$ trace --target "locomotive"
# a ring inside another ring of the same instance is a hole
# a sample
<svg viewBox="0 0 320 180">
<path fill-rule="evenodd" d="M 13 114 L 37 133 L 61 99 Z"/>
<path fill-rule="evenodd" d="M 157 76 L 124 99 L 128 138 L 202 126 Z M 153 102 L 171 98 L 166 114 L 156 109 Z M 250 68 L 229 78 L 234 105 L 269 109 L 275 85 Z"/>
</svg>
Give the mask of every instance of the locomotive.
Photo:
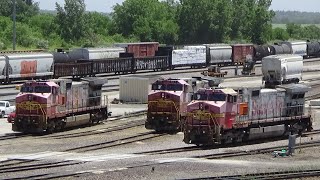
<svg viewBox="0 0 320 180">
<path fill-rule="evenodd" d="M 148 96 L 148 106 L 147 119 L 145 123 L 146 129 L 153 129 L 157 131 L 179 131 L 186 115 L 187 105 L 191 101 L 191 96 L 190 89 L 191 91 L 191 86 L 183 80 L 166 79 L 168 80 L 159 80 L 152 84 L 152 92 Z"/>
<path fill-rule="evenodd" d="M 312 130 L 312 123 L 310 115 L 305 115 L 305 94 L 310 88 L 301 84 L 288 84 L 279 86 L 275 89 L 259 88 L 246 88 L 230 89 L 226 88 L 204 89 L 199 90 L 195 95 L 193 101 L 188 104 L 187 109 L 187 115 L 184 127 L 184 137 L 183 141 L 188 144 L 205 145 L 211 145 L 235 143 L 257 139 L 284 136 L 290 133 L 299 133 Z"/>
<path fill-rule="evenodd" d="M 109 116 L 107 98 L 102 96 L 101 91 L 102 85 L 106 83 L 105 79 L 89 78 L 85 78 L 81 80 L 83 81 L 75 82 L 69 79 L 53 79 L 46 81 L 28 81 L 23 84 L 20 89 L 20 93 L 16 97 L 16 116 L 12 125 L 12 130 L 14 131 L 26 133 L 41 133 L 45 132 L 50 133 L 57 131 L 61 131 L 66 128 L 82 125 L 95 124 Z"/>
</svg>

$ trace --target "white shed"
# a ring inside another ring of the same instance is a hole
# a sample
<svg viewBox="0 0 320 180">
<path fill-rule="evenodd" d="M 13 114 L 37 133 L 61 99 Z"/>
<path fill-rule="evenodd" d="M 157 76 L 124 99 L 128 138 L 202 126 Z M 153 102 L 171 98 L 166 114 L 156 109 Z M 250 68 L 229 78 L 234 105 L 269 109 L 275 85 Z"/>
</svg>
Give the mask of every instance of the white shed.
<svg viewBox="0 0 320 180">
<path fill-rule="evenodd" d="M 119 97 L 123 102 L 132 103 L 147 103 L 148 101 L 148 95 L 151 90 L 151 85 L 156 81 L 162 78 L 158 76 L 122 76 L 124 77 L 120 77 L 120 90 Z"/>
</svg>

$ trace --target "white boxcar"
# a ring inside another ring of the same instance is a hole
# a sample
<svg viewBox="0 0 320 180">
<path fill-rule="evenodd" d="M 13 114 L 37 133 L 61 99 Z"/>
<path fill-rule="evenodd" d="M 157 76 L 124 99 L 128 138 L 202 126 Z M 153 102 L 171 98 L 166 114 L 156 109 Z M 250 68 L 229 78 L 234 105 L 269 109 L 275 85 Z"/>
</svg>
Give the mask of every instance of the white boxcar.
<svg viewBox="0 0 320 180">
<path fill-rule="evenodd" d="M 267 83 L 272 83 L 279 84 L 291 82 L 298 82 L 303 79 L 302 78 L 303 64 L 303 57 L 299 55 L 271 55 L 273 56 L 268 56 L 262 59 L 262 66 L 263 80 Z"/>
<path fill-rule="evenodd" d="M 7 77 L 11 80 L 15 79 L 34 78 L 49 78 L 54 75 L 53 68 L 53 61 L 54 63 L 53 55 L 48 53 L 43 53 L 39 54 L 10 54 L 2 55 L 0 58 L 0 72 L 2 69 L 2 74 Z M 5 64 L 5 68 L 3 70 L 3 68 L 4 63 Z"/>
<path fill-rule="evenodd" d="M 152 83 L 156 82 L 161 77 L 153 76 L 129 76 L 123 77 L 124 76 L 120 77 L 120 88 L 119 97 L 122 101 L 126 102 L 143 103 L 147 103 L 148 101 L 148 95 L 151 91 L 151 87 Z"/>
<path fill-rule="evenodd" d="M 282 44 L 286 44 L 287 45 L 291 48 L 291 52 L 292 54 L 296 54 L 301 56 L 303 57 L 307 56 L 307 42 L 305 41 L 294 41 L 290 42 L 282 42 Z"/>
<path fill-rule="evenodd" d="M 219 64 L 232 63 L 231 56 L 232 58 L 232 47 L 229 45 L 207 45 L 209 53 L 210 56 L 208 57 L 210 58 L 209 63 L 212 64 Z"/>
<path fill-rule="evenodd" d="M 185 46 L 183 49 L 175 50 L 172 51 L 172 66 L 189 66 L 187 65 L 194 66 L 198 66 L 205 65 L 206 63 L 206 47 L 204 46 Z"/>
<path fill-rule="evenodd" d="M 115 47 L 111 47 L 113 48 L 83 48 L 75 49 L 69 52 L 69 56 L 71 60 L 89 60 L 100 59 L 115 58 L 119 58 L 119 54 L 125 52 L 125 48 Z"/>
</svg>

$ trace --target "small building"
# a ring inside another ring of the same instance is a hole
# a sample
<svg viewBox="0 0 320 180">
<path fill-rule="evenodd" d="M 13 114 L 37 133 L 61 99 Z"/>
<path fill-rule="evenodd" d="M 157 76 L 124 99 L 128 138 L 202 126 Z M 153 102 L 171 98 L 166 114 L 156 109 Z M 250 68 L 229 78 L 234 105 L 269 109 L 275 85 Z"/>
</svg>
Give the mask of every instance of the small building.
<svg viewBox="0 0 320 180">
<path fill-rule="evenodd" d="M 135 75 L 131 76 L 124 76 L 120 77 L 120 91 L 119 96 L 120 100 L 126 103 L 147 103 L 148 101 L 148 95 L 151 91 L 151 84 L 160 79 L 163 79 L 159 76 L 152 75 L 148 76 L 144 76 Z"/>
</svg>

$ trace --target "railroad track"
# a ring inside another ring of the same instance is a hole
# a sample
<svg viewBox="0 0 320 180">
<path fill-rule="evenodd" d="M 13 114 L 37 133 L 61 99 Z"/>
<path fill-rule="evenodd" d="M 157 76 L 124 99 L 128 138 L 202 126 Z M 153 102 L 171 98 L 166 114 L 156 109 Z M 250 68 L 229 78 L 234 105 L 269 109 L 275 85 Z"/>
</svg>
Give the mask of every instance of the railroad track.
<svg viewBox="0 0 320 180">
<path fill-rule="evenodd" d="M 82 137 L 94 135 L 99 135 L 112 132 L 125 130 L 130 129 L 135 127 L 144 126 L 145 122 L 145 119 L 141 119 L 133 122 L 129 122 L 125 124 L 119 125 L 114 126 L 106 128 L 96 130 L 92 130 L 83 132 L 74 133 L 57 135 L 48 136 L 42 137 L 45 138 L 64 139 Z"/>
<path fill-rule="evenodd" d="M 254 140 L 256 141 L 251 141 L 243 143 L 244 144 L 226 145 L 218 145 L 214 147 L 206 146 L 191 146 L 178 148 L 166 149 L 157 150 L 141 152 L 134 154 L 154 155 L 167 154 L 179 153 L 186 152 L 202 150 L 208 150 L 212 149 L 225 148 L 242 145 L 252 145 L 260 143 L 265 142 L 264 140 Z M 248 151 L 236 151 L 234 152 L 229 152 L 225 153 L 215 154 L 217 157 L 220 156 L 227 156 L 231 155 L 232 158 L 233 154 L 235 156 L 250 155 Z M 303 137 L 309 136 L 312 135 L 320 134 L 320 130 L 313 130 L 315 131 L 307 132 L 303 133 Z M 286 146 L 280 146 L 276 147 L 273 147 L 273 149 L 282 148 L 286 148 Z M 283 140 L 283 138 L 279 139 L 279 138 L 276 139 Z M 256 150 L 258 151 L 262 150 L 260 149 Z"/>
<path fill-rule="evenodd" d="M 10 140 L 20 138 L 30 136 L 25 134 L 19 133 L 10 133 L 12 134 L 8 134 L 1 136 L 0 137 L 0 141 L 6 140 Z"/>
<path fill-rule="evenodd" d="M 296 178 L 297 179 L 299 178 L 316 177 L 320 176 L 320 169 L 317 169 L 313 170 L 307 170 L 287 171 L 282 171 L 263 173 L 249 174 L 230 176 L 221 176 L 211 177 L 193 178 L 190 179 L 194 180 L 203 180 L 210 179 L 225 180 L 229 179 L 236 180 L 249 180 L 256 179 L 267 180 L 286 179 L 292 179 Z"/>
<path fill-rule="evenodd" d="M 137 142 L 142 141 L 153 139 L 158 137 L 165 136 L 165 134 L 156 134 L 153 132 L 144 132 L 146 133 L 141 133 L 136 135 L 110 141 L 97 143 L 89 145 L 83 146 L 78 147 L 64 150 L 64 152 L 72 152 L 74 151 L 78 153 L 89 152 L 97 150 L 105 149 L 118 146 L 125 145 Z"/>
<path fill-rule="evenodd" d="M 11 164 L 4 166 L 0 167 L 0 174 L 7 173 L 13 173 L 29 171 L 34 170 L 44 169 L 53 168 L 57 168 L 75 165 L 82 164 L 85 162 L 66 161 L 62 161 L 45 163 L 40 163 L 37 161 L 31 160 L 27 160 L 29 161 L 22 161 L 22 163 L 19 163 Z M 31 164 L 26 164 L 29 163 Z"/>
</svg>

